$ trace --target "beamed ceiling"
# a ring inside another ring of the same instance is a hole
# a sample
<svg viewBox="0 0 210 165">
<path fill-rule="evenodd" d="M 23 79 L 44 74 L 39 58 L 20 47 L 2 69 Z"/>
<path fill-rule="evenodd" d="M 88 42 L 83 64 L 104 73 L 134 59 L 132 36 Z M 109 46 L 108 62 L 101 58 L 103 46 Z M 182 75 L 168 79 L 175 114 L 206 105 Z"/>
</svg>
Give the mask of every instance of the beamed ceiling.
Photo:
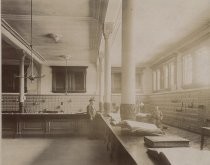
<svg viewBox="0 0 210 165">
<path fill-rule="evenodd" d="M 33 0 L 32 11 L 32 17 L 33 23 L 32 32 L 33 30 L 32 36 L 33 48 L 38 52 L 48 61 L 55 60 L 59 60 L 58 56 L 65 55 L 71 55 L 73 60 L 88 60 L 95 59 L 96 53 L 99 48 L 99 42 L 101 38 L 102 33 L 99 27 L 104 20 L 104 16 L 106 11 L 107 0 L 39 0 Z M 2 18 L 18 33 L 28 42 L 31 43 L 31 37 L 30 35 L 31 31 L 30 26 L 31 28 L 31 13 L 30 0 L 2 0 Z M 56 42 L 55 38 L 51 35 L 57 35 L 58 39 Z"/>
</svg>

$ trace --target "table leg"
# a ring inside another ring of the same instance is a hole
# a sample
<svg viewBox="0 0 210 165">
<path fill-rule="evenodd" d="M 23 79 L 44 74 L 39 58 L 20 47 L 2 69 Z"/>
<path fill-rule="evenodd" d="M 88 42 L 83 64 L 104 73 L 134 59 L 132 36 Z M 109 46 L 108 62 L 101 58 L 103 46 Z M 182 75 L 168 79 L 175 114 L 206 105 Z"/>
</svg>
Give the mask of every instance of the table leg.
<svg viewBox="0 0 210 165">
<path fill-rule="evenodd" d="M 204 131 L 202 129 L 201 134 L 201 139 L 200 150 L 203 150 L 204 140 Z"/>
</svg>

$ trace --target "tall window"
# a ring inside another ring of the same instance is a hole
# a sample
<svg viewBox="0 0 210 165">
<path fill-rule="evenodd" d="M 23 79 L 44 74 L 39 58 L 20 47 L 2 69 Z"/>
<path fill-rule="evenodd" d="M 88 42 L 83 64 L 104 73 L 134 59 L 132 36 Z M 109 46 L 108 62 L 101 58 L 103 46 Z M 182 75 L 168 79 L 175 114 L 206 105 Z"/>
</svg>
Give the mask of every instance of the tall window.
<svg viewBox="0 0 210 165">
<path fill-rule="evenodd" d="M 163 63 L 162 63 L 155 68 L 153 70 L 153 91 L 162 91 L 167 90 L 174 89 L 175 83 L 176 74 L 175 71 L 175 59 L 173 58 L 169 60 Z"/>
<path fill-rule="evenodd" d="M 122 82 L 122 78 L 121 75 L 122 77 L 121 71 L 119 67 L 112 67 L 112 75 L 111 79 L 112 83 L 111 81 L 112 85 L 111 83 L 112 89 L 112 93 L 121 93 Z M 136 84 L 135 82 L 136 86 L 136 92 L 141 92 L 142 90 L 142 74 L 141 70 L 137 70 L 136 73 L 136 78 L 135 76 Z"/>
<path fill-rule="evenodd" d="M 157 80 L 156 71 L 153 71 L 153 91 L 156 91 L 157 89 Z"/>
<path fill-rule="evenodd" d="M 192 76 L 193 70 L 192 72 L 193 67 L 192 69 L 193 62 L 192 55 L 190 54 L 183 56 L 183 85 L 188 85 L 192 84 L 193 74 Z"/>
<path fill-rule="evenodd" d="M 112 73 L 112 92 L 115 93 L 120 93 L 121 91 L 121 73 Z"/>
<path fill-rule="evenodd" d="M 157 90 L 160 90 L 161 88 L 161 80 L 160 69 L 158 69 L 157 72 Z"/>
<path fill-rule="evenodd" d="M 170 88 L 174 88 L 175 86 L 175 67 L 174 62 L 171 62 L 169 65 L 169 71 L 170 69 L 169 74 L 170 80 L 169 78 L 170 81 L 170 85 L 169 83 Z"/>
<path fill-rule="evenodd" d="M 137 72 L 136 75 L 136 90 L 137 92 L 141 92 L 142 90 L 142 73 L 140 72 L 141 73 Z"/>
<path fill-rule="evenodd" d="M 52 91 L 56 93 L 63 93 L 67 92 L 78 93 L 82 93 L 86 92 L 86 68 L 88 67 L 67 67 L 57 66 L 53 66 L 52 69 L 52 76 L 53 74 L 52 84 L 53 88 Z"/>
<path fill-rule="evenodd" d="M 194 63 L 194 71 L 193 71 L 195 79 L 195 83 L 199 86 L 203 86 L 208 85 L 210 84 L 210 77 L 208 76 L 210 71 L 210 50 L 207 48 L 205 47 L 203 47 L 201 48 L 195 52 Z"/>
<path fill-rule="evenodd" d="M 168 65 L 167 64 L 163 66 L 164 80 L 164 89 L 167 89 L 169 86 L 169 72 Z"/>
</svg>

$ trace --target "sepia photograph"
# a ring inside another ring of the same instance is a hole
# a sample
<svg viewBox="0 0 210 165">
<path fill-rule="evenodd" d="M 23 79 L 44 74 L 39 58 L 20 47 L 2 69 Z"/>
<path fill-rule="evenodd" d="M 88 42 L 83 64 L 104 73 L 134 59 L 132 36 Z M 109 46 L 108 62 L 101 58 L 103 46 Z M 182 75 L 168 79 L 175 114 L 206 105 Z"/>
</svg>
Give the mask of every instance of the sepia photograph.
<svg viewBox="0 0 210 165">
<path fill-rule="evenodd" d="M 1 11 L 0 60 L 1 65 L 0 70 L 1 127 L 0 165 L 210 165 L 210 23 L 210 0 L 0 0 Z"/>
</svg>

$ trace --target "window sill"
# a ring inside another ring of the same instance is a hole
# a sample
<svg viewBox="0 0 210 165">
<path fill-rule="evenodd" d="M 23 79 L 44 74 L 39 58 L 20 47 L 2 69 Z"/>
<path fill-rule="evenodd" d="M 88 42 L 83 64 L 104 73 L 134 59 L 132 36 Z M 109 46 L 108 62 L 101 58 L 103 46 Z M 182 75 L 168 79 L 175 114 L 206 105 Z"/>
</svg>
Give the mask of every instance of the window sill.
<svg viewBox="0 0 210 165">
<path fill-rule="evenodd" d="M 165 89 L 162 89 L 154 91 L 152 92 L 155 93 L 168 92 L 172 90 L 169 88 Z"/>
<path fill-rule="evenodd" d="M 210 84 L 202 85 L 204 84 L 197 84 L 199 83 L 195 84 L 183 85 L 182 84 L 182 88 L 185 89 L 192 89 L 201 88 L 210 87 Z"/>
<path fill-rule="evenodd" d="M 86 93 L 86 90 L 82 90 L 84 91 L 68 91 L 67 94 L 76 93 Z M 65 94 L 67 92 L 63 91 L 52 91 L 52 93 L 61 93 Z"/>
</svg>

